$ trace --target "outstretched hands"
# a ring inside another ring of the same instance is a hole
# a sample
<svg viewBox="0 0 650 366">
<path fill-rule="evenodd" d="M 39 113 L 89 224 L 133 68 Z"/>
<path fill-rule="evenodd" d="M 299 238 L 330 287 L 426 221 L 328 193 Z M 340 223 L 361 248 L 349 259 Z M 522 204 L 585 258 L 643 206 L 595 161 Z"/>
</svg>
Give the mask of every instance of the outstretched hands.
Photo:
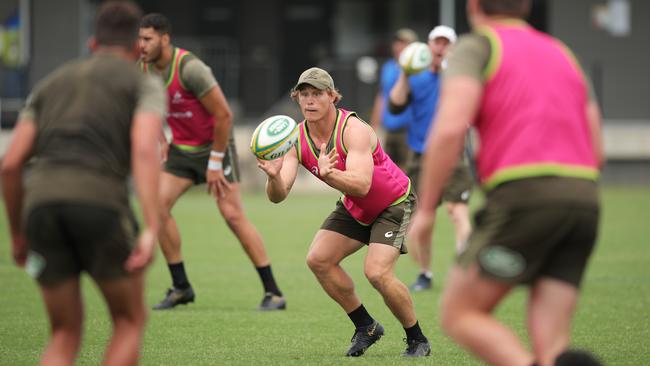
<svg viewBox="0 0 650 366">
<path fill-rule="evenodd" d="M 338 154 L 335 147 L 328 154 L 326 151 L 326 143 L 322 143 L 320 149 L 320 154 L 318 159 L 318 163 L 319 173 L 321 177 L 326 178 L 336 169 L 335 167 L 337 163 L 338 158 Z"/>
</svg>

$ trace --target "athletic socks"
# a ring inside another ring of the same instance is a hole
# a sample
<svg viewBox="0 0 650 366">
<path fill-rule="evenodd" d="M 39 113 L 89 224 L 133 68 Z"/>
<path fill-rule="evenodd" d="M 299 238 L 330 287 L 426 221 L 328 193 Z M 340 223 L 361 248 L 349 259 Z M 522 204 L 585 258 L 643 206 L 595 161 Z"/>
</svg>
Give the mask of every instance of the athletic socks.
<svg viewBox="0 0 650 366">
<path fill-rule="evenodd" d="M 184 263 L 182 262 L 172 264 L 168 264 L 169 270 L 171 274 L 174 288 L 181 289 L 186 289 L 190 287 L 190 284 L 187 277 L 184 267 Z"/>
<path fill-rule="evenodd" d="M 359 328 L 368 326 L 372 324 L 374 320 L 369 314 L 362 303 L 358 308 L 347 314 L 352 322 L 355 324 L 355 328 Z"/>
<path fill-rule="evenodd" d="M 282 292 L 279 289 L 276 283 L 272 273 L 271 267 L 272 266 L 268 265 L 263 267 L 255 267 L 259 275 L 263 285 L 265 293 L 271 293 L 278 296 L 282 296 Z"/>
<path fill-rule="evenodd" d="M 405 332 L 406 332 L 407 340 L 412 340 L 427 341 L 427 339 L 422 332 L 422 331 L 417 320 L 415 324 L 415 325 L 409 328 L 404 328 Z"/>
</svg>

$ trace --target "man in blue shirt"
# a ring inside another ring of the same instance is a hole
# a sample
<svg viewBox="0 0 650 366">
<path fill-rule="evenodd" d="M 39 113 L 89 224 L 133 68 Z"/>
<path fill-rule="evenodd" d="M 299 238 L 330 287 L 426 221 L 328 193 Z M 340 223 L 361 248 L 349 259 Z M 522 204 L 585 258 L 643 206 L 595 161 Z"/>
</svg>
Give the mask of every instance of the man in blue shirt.
<svg viewBox="0 0 650 366">
<path fill-rule="evenodd" d="M 430 68 L 414 75 L 407 75 L 402 69 L 395 84 L 391 90 L 389 108 L 390 112 L 400 116 L 408 106 L 412 115 L 411 121 L 408 125 L 407 141 L 410 151 L 406 166 L 406 170 L 415 188 L 419 178 L 421 158 L 428 133 L 431 129 L 438 102 L 444 61 L 450 46 L 456 39 L 456 33 L 452 28 L 442 25 L 436 27 L 429 33 L 428 44 L 433 57 L 433 61 Z M 455 226 L 456 246 L 457 253 L 462 250 L 471 230 L 469 215 L 468 202 L 471 194 L 472 178 L 468 167 L 459 156 L 459 163 L 447 184 L 443 198 L 447 203 L 447 210 Z M 431 237 L 429 240 L 414 244 L 411 252 L 421 271 L 415 283 L 411 286 L 411 290 L 416 291 L 430 289 L 432 285 L 431 260 Z"/>
<path fill-rule="evenodd" d="M 398 78 L 401 70 L 397 61 L 403 49 L 411 43 L 418 40 L 417 34 L 413 30 L 406 28 L 402 28 L 395 33 L 392 44 L 392 49 L 393 57 L 384 63 L 381 69 L 380 80 L 380 89 L 376 96 L 372 112 L 371 121 L 373 127 L 377 132 L 381 128 L 385 129 L 386 134 L 382 145 L 385 151 L 399 167 L 405 170 L 409 149 L 406 140 L 406 133 L 408 124 L 412 119 L 410 108 L 406 108 L 404 112 L 398 115 L 392 114 L 388 111 L 388 99 L 391 90 Z"/>
</svg>

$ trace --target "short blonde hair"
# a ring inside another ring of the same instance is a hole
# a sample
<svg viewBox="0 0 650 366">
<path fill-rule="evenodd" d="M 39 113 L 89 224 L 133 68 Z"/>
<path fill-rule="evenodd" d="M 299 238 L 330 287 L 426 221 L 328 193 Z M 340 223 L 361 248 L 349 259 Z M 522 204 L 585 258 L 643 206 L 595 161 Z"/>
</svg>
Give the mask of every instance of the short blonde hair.
<svg viewBox="0 0 650 366">
<path fill-rule="evenodd" d="M 321 89 L 316 88 L 308 84 L 304 84 L 306 85 L 304 86 L 300 86 L 297 88 L 292 89 L 290 95 L 291 99 L 297 102 L 298 101 L 298 97 L 300 90 L 304 88 L 305 86 L 314 88 L 314 89 L 321 90 Z M 323 90 L 325 91 L 329 94 L 335 96 L 334 104 L 336 105 L 343 97 L 341 93 L 336 89 L 327 88 Z"/>
</svg>

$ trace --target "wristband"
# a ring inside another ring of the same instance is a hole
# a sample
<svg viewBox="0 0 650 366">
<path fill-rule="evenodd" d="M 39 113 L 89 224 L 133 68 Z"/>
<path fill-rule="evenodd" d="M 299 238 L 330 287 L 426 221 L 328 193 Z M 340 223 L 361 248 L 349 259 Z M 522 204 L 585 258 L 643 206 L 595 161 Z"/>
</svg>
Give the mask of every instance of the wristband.
<svg viewBox="0 0 650 366">
<path fill-rule="evenodd" d="M 210 155 L 210 157 L 223 158 L 225 157 L 225 153 L 224 152 L 220 152 L 213 150 L 211 150 Z"/>
<path fill-rule="evenodd" d="M 223 165 L 222 161 L 217 161 L 209 160 L 208 163 L 208 170 L 219 171 L 217 170 L 222 170 L 223 166 Z"/>
</svg>

